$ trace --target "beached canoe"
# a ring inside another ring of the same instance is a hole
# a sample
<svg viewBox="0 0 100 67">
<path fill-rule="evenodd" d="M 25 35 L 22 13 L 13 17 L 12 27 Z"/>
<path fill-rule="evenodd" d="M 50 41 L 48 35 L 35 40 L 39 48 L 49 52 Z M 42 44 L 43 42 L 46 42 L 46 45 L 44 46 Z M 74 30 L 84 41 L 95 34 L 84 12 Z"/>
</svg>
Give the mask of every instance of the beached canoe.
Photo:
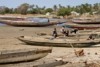
<svg viewBox="0 0 100 67">
<path fill-rule="evenodd" d="M 43 49 L 45 48 L 41 49 L 36 49 L 30 48 L 32 49 L 22 49 L 14 50 L 10 50 L 0 51 L 0 64 L 4 63 L 8 63 L 17 62 L 28 61 L 33 60 L 31 61 L 39 59 L 46 56 L 46 54 L 47 56 L 49 52 L 50 53 L 52 49 L 51 48 L 47 48 Z"/>
<path fill-rule="evenodd" d="M 0 16 L 0 19 L 5 20 L 22 20 L 27 19 L 23 17 L 11 16 Z"/>
<path fill-rule="evenodd" d="M 74 23 L 81 24 L 100 24 L 100 21 L 73 21 Z"/>
<path fill-rule="evenodd" d="M 36 22 L 29 20 L 6 20 L 0 19 L 0 23 L 7 24 L 8 25 L 15 26 L 28 27 L 40 27 L 53 25 L 58 24 L 64 23 L 62 22 L 53 21 L 49 22 Z"/>
<path fill-rule="evenodd" d="M 80 38 L 74 38 L 76 37 L 72 38 L 59 38 L 45 37 L 40 37 L 42 36 L 37 37 L 33 37 L 29 36 L 31 37 L 27 36 L 22 36 L 18 37 L 19 40 L 27 44 L 35 45 L 46 46 L 56 46 L 67 47 L 71 47 L 72 44 L 74 47 L 86 47 L 97 44 L 100 44 L 100 39 L 88 40 L 87 41 L 87 37 L 86 39 L 84 38 L 78 39 Z"/>
<path fill-rule="evenodd" d="M 70 22 L 63 24 L 62 26 L 69 28 L 73 28 L 81 30 L 88 29 L 96 29 L 100 28 L 100 24 L 78 24 Z"/>
<path fill-rule="evenodd" d="M 82 24 L 100 24 L 100 19 L 94 19 L 96 20 L 90 19 L 86 18 L 88 19 L 80 18 L 82 19 L 73 19 L 72 21 L 73 23 Z"/>
</svg>

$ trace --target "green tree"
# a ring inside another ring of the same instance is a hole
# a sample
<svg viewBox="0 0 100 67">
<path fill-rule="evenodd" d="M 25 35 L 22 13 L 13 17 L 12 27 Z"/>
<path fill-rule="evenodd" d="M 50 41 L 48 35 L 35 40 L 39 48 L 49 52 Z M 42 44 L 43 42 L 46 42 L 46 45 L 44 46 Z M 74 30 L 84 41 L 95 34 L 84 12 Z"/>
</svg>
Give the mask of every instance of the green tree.
<svg viewBox="0 0 100 67">
<path fill-rule="evenodd" d="M 16 14 L 18 13 L 18 9 L 16 7 L 14 10 L 13 8 L 13 13 L 17 13 Z"/>
<path fill-rule="evenodd" d="M 81 14 L 86 13 L 91 13 L 92 15 L 93 8 L 92 10 L 92 5 L 87 3 L 85 4 L 81 4 L 80 6 L 76 6 L 76 8 L 74 10 L 79 13 Z"/>
<path fill-rule="evenodd" d="M 38 9 L 34 8 L 29 12 L 32 14 L 38 14 Z"/>
<path fill-rule="evenodd" d="M 5 14 L 6 13 L 5 10 L 7 7 L 3 6 L 0 6 L 0 14 Z"/>
<path fill-rule="evenodd" d="M 57 15 L 60 16 L 70 15 L 71 13 L 71 11 L 67 8 L 60 8 L 58 11 Z"/>
<path fill-rule="evenodd" d="M 46 13 L 48 12 L 52 13 L 50 12 L 53 12 L 53 9 L 51 8 L 47 8 L 45 11 Z"/>
<path fill-rule="evenodd" d="M 41 8 L 40 11 L 41 14 L 45 14 L 45 9 L 46 7 L 45 6 Z"/>
<path fill-rule="evenodd" d="M 9 11 L 9 8 L 6 7 L 5 9 L 5 13 L 9 13 L 10 9 Z"/>
<path fill-rule="evenodd" d="M 21 4 L 17 9 L 18 13 L 23 14 L 27 14 L 28 8 L 29 8 L 29 4 L 25 3 Z"/>
<path fill-rule="evenodd" d="M 99 7 L 99 3 L 94 4 L 94 7 L 93 7 L 95 11 L 99 11 L 98 10 L 100 6 Z"/>
<path fill-rule="evenodd" d="M 10 8 L 9 11 L 9 13 L 14 13 L 14 8 Z"/>
<path fill-rule="evenodd" d="M 41 9 L 38 5 L 37 6 L 36 4 L 37 13 L 40 14 L 41 12 L 40 13 Z"/>
</svg>

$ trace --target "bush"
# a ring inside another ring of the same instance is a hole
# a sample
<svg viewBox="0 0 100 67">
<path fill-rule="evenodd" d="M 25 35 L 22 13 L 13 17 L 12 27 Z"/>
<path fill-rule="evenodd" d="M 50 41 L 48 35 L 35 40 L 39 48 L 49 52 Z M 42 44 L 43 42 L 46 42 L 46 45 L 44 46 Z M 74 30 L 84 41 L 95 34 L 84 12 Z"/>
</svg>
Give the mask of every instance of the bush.
<svg viewBox="0 0 100 67">
<path fill-rule="evenodd" d="M 52 8 L 47 8 L 45 11 L 45 13 L 50 12 L 50 13 L 54 11 L 53 10 Z"/>
<path fill-rule="evenodd" d="M 62 16 L 69 15 L 71 14 L 71 10 L 67 8 L 60 8 L 57 13 L 58 16 Z"/>
</svg>

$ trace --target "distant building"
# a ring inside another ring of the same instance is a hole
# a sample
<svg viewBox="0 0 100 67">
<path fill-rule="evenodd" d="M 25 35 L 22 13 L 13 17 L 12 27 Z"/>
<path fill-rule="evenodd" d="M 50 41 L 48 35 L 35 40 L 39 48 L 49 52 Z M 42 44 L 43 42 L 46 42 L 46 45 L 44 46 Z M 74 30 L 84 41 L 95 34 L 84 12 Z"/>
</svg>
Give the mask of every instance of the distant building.
<svg viewBox="0 0 100 67">
<path fill-rule="evenodd" d="M 75 16 L 79 16 L 81 14 L 74 11 L 73 12 L 72 10 L 71 15 Z"/>
<path fill-rule="evenodd" d="M 96 11 L 92 13 L 94 14 L 92 15 L 100 15 L 100 11 Z"/>
<path fill-rule="evenodd" d="M 90 16 L 90 13 L 83 13 L 82 16 L 86 16 L 84 17 L 89 16 Z"/>
<path fill-rule="evenodd" d="M 48 12 L 47 11 L 46 16 L 50 16 L 50 13 Z"/>
<path fill-rule="evenodd" d="M 93 13 L 93 14 L 97 14 L 97 11 L 96 11 L 94 12 Z"/>
</svg>

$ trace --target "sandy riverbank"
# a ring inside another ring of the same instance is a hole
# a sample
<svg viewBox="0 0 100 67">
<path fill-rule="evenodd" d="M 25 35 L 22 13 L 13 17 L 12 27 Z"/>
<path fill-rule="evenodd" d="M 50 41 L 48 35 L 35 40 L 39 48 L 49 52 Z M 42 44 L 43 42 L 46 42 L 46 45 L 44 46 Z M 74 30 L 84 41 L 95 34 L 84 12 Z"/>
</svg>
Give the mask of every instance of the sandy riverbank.
<svg viewBox="0 0 100 67">
<path fill-rule="evenodd" d="M 0 65 L 0 67 L 33 67 L 35 65 L 46 63 L 48 63 L 54 61 L 55 61 L 56 58 L 61 58 L 65 61 L 71 62 L 68 64 L 67 63 L 65 67 L 84 67 L 85 65 L 84 66 L 83 62 L 88 61 L 88 63 L 93 63 L 91 62 L 98 63 L 99 65 L 100 57 L 100 47 L 94 47 L 82 48 L 83 50 L 84 48 L 85 56 L 80 57 L 76 57 L 74 53 L 74 50 L 72 48 L 62 47 L 53 47 L 52 53 L 51 53 L 47 56 L 39 60 L 28 62 L 14 64 L 10 64 Z M 24 48 L 42 48 L 45 46 L 40 46 L 26 45 L 18 40 L 17 41 L 16 37 L 24 35 L 31 36 L 36 36 L 36 34 L 43 32 L 41 33 L 45 33 L 50 34 L 53 29 L 53 27 L 20 27 L 4 26 L 0 26 L 0 51 L 5 50 L 21 49 Z M 77 50 L 81 48 L 79 48 L 75 48 Z M 79 64 L 79 62 L 81 63 L 83 64 Z M 75 63 L 75 65 L 73 64 L 71 63 Z M 61 66 L 59 67 L 63 67 L 65 66 Z M 77 66 L 76 64 L 77 62 Z"/>
</svg>

